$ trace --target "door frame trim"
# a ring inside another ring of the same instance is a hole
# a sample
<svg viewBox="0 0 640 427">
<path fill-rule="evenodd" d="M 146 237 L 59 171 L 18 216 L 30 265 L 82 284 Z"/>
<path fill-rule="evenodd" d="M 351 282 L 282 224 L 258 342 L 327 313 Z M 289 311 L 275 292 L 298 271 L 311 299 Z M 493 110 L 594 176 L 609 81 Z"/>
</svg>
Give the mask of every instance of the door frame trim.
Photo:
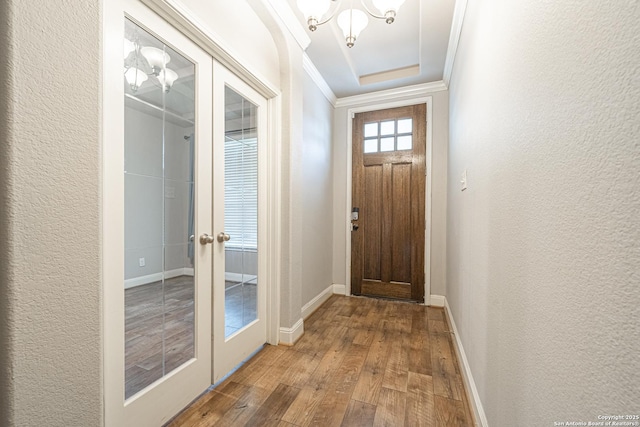
<svg viewBox="0 0 640 427">
<path fill-rule="evenodd" d="M 353 117 L 358 113 L 409 106 L 419 104 L 426 104 L 426 118 L 427 122 L 426 131 L 426 172 L 425 223 L 426 232 L 425 237 L 425 287 L 424 304 L 428 306 L 431 302 L 431 244 L 432 208 L 431 198 L 432 194 L 432 142 L 433 132 L 432 115 L 433 95 L 405 100 L 379 103 L 371 105 L 349 108 L 347 112 L 347 150 L 346 173 L 346 210 L 345 214 L 346 232 L 346 266 L 345 273 L 346 295 L 351 295 L 351 225 L 352 181 Z"/>
</svg>

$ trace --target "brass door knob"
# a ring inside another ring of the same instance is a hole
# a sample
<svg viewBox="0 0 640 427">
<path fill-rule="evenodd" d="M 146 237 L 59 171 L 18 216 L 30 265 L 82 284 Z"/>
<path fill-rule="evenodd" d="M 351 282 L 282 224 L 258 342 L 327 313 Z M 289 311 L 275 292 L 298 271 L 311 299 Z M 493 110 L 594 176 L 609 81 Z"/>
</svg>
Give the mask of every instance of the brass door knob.
<svg viewBox="0 0 640 427">
<path fill-rule="evenodd" d="M 217 241 L 221 243 L 225 242 L 230 240 L 230 235 L 227 234 L 223 232 L 220 232 L 217 236 Z"/>
<path fill-rule="evenodd" d="M 206 233 L 205 233 L 200 236 L 199 240 L 202 245 L 210 244 L 213 243 L 214 239 L 214 237 L 209 235 Z"/>
</svg>

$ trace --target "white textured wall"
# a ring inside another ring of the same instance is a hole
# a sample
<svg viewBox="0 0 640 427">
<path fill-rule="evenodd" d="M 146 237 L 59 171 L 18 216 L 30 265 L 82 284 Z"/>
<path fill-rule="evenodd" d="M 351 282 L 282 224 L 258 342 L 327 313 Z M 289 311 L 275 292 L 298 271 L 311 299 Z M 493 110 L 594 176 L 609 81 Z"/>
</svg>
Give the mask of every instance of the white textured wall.
<svg viewBox="0 0 640 427">
<path fill-rule="evenodd" d="M 640 118 L 639 1 L 592 2 L 523 0 L 519 1 L 477 0 L 469 1 L 450 87 L 450 124 L 447 262 L 447 295 L 486 414 L 491 426 L 549 426 L 555 421 L 596 421 L 598 415 L 640 413 Z M 460 192 L 459 181 L 463 169 L 468 171 L 468 190 Z"/>
<path fill-rule="evenodd" d="M 446 239 L 447 167 L 447 147 L 449 127 L 449 106 L 448 91 L 422 94 L 422 96 L 433 96 L 432 107 L 433 132 L 432 137 L 432 209 L 431 262 L 431 294 L 444 295 L 446 282 Z M 333 260 L 333 282 L 339 284 L 345 284 L 347 280 L 346 273 L 346 225 L 348 210 L 352 207 L 347 205 L 346 197 L 347 185 L 347 142 L 348 108 L 366 107 L 371 103 L 350 107 L 336 108 L 334 116 L 334 146 L 333 155 L 334 163 L 333 167 L 334 173 L 333 237 L 334 241 Z M 410 101 L 412 98 L 396 97 L 388 101 Z"/>
<path fill-rule="evenodd" d="M 58 0 L 28 1 L 7 0 L 0 7 L 0 49 L 2 53 L 1 115 L 2 141 L 0 145 L 2 179 L 0 183 L 2 206 L 0 217 L 2 248 L 0 252 L 0 311 L 2 315 L 0 342 L 0 364 L 3 370 L 0 386 L 0 426 L 99 426 L 102 422 L 100 295 L 100 91 L 101 67 L 100 56 L 101 2 L 85 0 L 72 3 Z"/>
<path fill-rule="evenodd" d="M 302 239 L 302 304 L 306 304 L 332 284 L 332 228 L 333 220 L 332 216 L 333 200 L 332 175 L 332 128 L 333 108 L 309 75 L 304 72 L 303 91 L 303 145 L 302 160 L 303 178 Z"/>
</svg>

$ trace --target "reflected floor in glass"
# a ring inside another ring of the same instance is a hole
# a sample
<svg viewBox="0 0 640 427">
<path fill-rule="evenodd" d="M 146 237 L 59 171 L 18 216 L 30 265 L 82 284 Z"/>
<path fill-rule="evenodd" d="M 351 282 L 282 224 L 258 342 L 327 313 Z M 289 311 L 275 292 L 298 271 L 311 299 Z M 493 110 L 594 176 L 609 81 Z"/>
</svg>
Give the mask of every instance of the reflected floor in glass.
<svg viewBox="0 0 640 427">
<path fill-rule="evenodd" d="M 253 278 L 252 280 L 244 282 L 225 281 L 225 337 L 228 337 L 241 329 L 253 321 L 257 318 L 256 307 L 257 307 L 256 292 L 257 286 L 256 282 L 258 278 Z"/>
<path fill-rule="evenodd" d="M 125 398 L 128 398 L 189 360 L 193 357 L 194 341 L 193 333 L 194 329 L 194 295 L 193 276 L 182 276 L 165 280 L 164 286 L 160 281 L 125 290 Z M 165 356 L 163 366 L 163 347 Z"/>
<path fill-rule="evenodd" d="M 132 288 L 125 290 L 125 398 L 129 398 L 163 376 L 163 372 L 168 373 L 193 357 L 193 314 L 193 303 L 194 299 L 193 276 L 183 276 L 165 280 L 165 336 L 166 358 L 164 368 L 162 364 L 163 340 L 163 289 L 162 282 L 157 282 Z M 256 283 L 247 282 L 243 283 L 226 281 L 225 322 L 225 336 L 229 336 L 256 319 Z"/>
</svg>

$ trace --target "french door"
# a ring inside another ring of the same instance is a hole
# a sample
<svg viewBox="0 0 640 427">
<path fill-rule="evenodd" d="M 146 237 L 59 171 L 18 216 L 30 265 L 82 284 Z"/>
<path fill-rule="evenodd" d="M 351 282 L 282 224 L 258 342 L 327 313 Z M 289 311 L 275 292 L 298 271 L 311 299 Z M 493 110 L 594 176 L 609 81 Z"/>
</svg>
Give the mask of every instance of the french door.
<svg viewBox="0 0 640 427">
<path fill-rule="evenodd" d="M 113 124 L 114 128 L 125 117 L 121 131 L 122 143 L 105 138 L 105 226 L 104 230 L 105 288 L 105 417 L 107 426 L 158 426 L 164 424 L 205 390 L 266 342 L 266 251 L 261 249 L 266 242 L 266 140 L 267 100 L 216 61 L 211 56 L 138 0 L 125 0 L 124 28 L 123 70 L 120 66 L 120 81 L 106 97 L 113 100 L 120 93 L 120 104 L 112 103 Z"/>
<path fill-rule="evenodd" d="M 266 170 L 265 166 L 267 106 L 266 99 L 219 63 L 214 63 L 214 147 L 213 151 L 214 189 L 213 226 L 216 236 L 213 259 L 214 264 L 213 329 L 213 377 L 216 382 L 266 342 L 266 252 L 262 249 L 266 239 Z"/>
</svg>

